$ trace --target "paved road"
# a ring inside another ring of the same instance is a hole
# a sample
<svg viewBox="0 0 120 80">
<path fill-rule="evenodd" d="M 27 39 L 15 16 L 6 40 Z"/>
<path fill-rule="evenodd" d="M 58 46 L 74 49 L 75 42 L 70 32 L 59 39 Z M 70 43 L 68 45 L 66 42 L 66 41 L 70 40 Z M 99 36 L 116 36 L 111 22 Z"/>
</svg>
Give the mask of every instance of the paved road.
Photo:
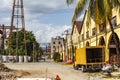
<svg viewBox="0 0 120 80">
<path fill-rule="evenodd" d="M 49 60 L 45 62 L 40 61 L 42 62 L 34 63 L 5 63 L 6 66 L 12 69 L 21 70 L 26 71 L 30 73 L 30 75 L 24 76 L 22 77 L 34 77 L 34 78 L 38 77 L 36 78 L 41 77 L 46 77 L 46 76 L 51 78 L 55 78 L 56 75 L 59 75 L 61 78 L 61 80 L 88 80 L 88 76 L 87 76 L 88 74 L 87 73 L 83 73 L 79 70 L 77 70 L 77 71 L 72 68 L 72 66 L 63 64 L 61 63 L 56 63 L 52 61 Z"/>
</svg>

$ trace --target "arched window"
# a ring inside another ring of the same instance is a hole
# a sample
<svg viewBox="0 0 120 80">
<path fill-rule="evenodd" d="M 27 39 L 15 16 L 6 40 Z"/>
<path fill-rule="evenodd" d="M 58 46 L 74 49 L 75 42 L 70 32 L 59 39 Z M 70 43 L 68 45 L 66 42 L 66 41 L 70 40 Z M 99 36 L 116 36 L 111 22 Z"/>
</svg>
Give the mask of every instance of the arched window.
<svg viewBox="0 0 120 80">
<path fill-rule="evenodd" d="M 104 44 L 105 46 L 105 41 L 103 37 L 101 37 L 100 40 L 99 45 L 103 46 Z"/>
<path fill-rule="evenodd" d="M 86 46 L 90 46 L 89 42 L 87 40 L 86 45 Z"/>
</svg>

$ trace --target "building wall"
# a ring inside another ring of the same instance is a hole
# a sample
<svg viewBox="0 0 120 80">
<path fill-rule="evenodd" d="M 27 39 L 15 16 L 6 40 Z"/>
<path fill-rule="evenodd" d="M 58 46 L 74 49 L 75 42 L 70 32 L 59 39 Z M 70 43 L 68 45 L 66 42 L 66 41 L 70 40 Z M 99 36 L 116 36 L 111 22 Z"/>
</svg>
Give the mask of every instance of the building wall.
<svg viewBox="0 0 120 80">
<path fill-rule="evenodd" d="M 79 45 L 80 41 L 80 36 L 78 31 L 76 25 L 73 25 L 74 29 L 73 27 L 72 40 L 71 51 L 73 51 L 72 54 L 72 60 L 74 60 L 76 49 L 80 47 L 80 43 Z"/>
<path fill-rule="evenodd" d="M 79 33 L 75 24 L 73 29 L 75 30 L 73 30 L 72 39 L 74 47 L 78 48 L 79 47 L 78 42 L 79 44 Z"/>
<path fill-rule="evenodd" d="M 99 25 L 95 24 L 94 20 L 91 18 L 91 23 L 88 27 L 86 24 L 87 15 L 86 15 L 85 15 L 82 28 L 80 34 L 80 43 L 76 45 L 80 45 L 80 48 L 84 47 L 85 45 L 86 47 L 86 43 L 89 42 L 89 46 L 99 46 L 101 41 L 101 38 L 102 36 L 105 41 L 106 51 L 106 56 L 107 54 L 106 59 L 107 61 L 109 58 L 109 53 L 110 55 L 109 50 L 109 46 L 111 38 L 112 33 L 110 27 L 109 23 L 107 22 L 105 27 L 105 31 L 100 33 L 99 30 L 100 30 L 99 27 L 100 29 Z M 111 16 L 115 17 L 116 15 L 116 19 L 117 25 L 114 29 L 114 30 L 117 35 L 120 41 L 120 18 L 118 14 L 119 14 L 119 12 L 114 10 L 113 8 L 113 15 Z M 93 28 L 96 28 L 96 33 L 97 31 L 96 35 L 93 36 L 92 33 L 93 35 Z M 86 32 L 89 31 L 89 37 L 86 37 Z M 84 39 L 82 39 L 83 36 L 82 35 L 84 34 Z M 87 12 L 85 13 L 87 14 Z M 77 34 L 76 36 L 78 36 Z"/>
<path fill-rule="evenodd" d="M 62 38 L 59 36 L 55 37 L 57 38 L 52 38 L 51 41 L 51 53 L 58 52 L 60 54 L 60 58 L 63 59 L 64 55 L 64 46 L 65 48 L 64 44 L 64 40 L 65 42 L 64 38 Z"/>
<path fill-rule="evenodd" d="M 73 51 L 72 46 L 73 46 L 71 40 L 72 42 L 72 37 L 70 33 L 68 36 L 67 34 L 67 38 L 68 48 L 68 55 L 67 56 L 69 60 L 71 60 L 73 56 L 73 52 L 72 49 Z"/>
</svg>

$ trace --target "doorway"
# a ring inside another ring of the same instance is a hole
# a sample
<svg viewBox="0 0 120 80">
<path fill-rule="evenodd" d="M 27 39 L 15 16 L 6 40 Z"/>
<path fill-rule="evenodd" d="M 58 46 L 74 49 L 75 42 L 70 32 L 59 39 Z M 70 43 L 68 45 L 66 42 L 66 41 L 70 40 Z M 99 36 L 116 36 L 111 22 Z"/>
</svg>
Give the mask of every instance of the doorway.
<svg viewBox="0 0 120 80">
<path fill-rule="evenodd" d="M 113 35 L 111 35 L 109 42 L 109 60 L 111 64 L 117 64 L 118 62 L 118 57 L 116 49 L 116 44 L 115 44 Z M 120 45 L 119 39 L 117 34 L 115 32 L 115 37 L 118 44 Z M 120 48 L 120 47 L 119 46 L 119 48 Z"/>
</svg>

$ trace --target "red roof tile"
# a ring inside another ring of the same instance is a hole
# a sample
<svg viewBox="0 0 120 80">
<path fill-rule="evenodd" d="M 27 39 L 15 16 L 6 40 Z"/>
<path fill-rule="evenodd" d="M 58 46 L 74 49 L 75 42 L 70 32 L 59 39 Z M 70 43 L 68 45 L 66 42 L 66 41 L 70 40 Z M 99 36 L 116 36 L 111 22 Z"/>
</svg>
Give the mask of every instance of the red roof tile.
<svg viewBox="0 0 120 80">
<path fill-rule="evenodd" d="M 82 27 L 82 21 L 76 21 L 75 24 L 79 33 L 80 33 L 80 31 Z"/>
<path fill-rule="evenodd" d="M 78 29 L 79 34 L 82 28 L 82 21 L 76 21 L 75 20 L 74 25 L 76 25 L 77 31 Z M 73 26 L 72 33 L 73 33 L 74 28 L 75 26 Z"/>
</svg>

